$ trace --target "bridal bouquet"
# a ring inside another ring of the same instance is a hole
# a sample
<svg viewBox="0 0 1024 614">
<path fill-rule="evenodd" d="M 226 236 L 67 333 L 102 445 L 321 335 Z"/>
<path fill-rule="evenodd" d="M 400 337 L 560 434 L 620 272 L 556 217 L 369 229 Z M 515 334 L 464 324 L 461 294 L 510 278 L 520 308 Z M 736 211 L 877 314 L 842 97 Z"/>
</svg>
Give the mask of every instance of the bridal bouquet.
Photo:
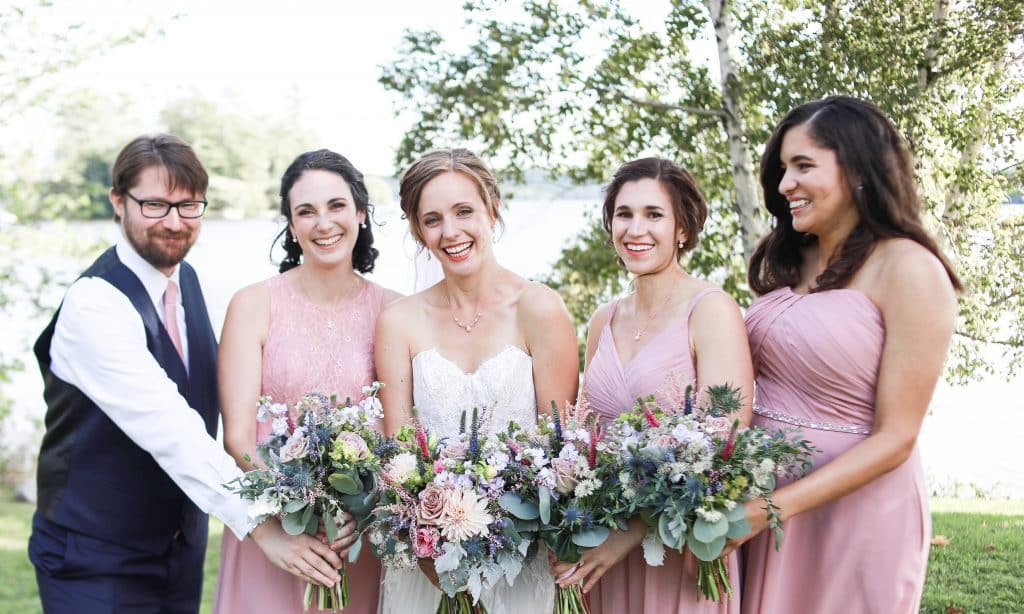
<svg viewBox="0 0 1024 614">
<path fill-rule="evenodd" d="M 804 474 L 812 465 L 812 445 L 792 430 L 770 432 L 758 427 L 742 428 L 730 416 L 742 406 L 739 390 L 728 385 L 708 388 L 706 403 L 695 411 L 688 389 L 683 407 L 670 413 L 654 405 L 654 397 L 638 398 L 633 411 L 622 414 L 612 425 L 606 444 L 610 452 L 621 455 L 622 463 L 619 479 L 625 504 L 621 511 L 629 515 L 638 513 L 650 527 L 642 545 L 647 563 L 655 566 L 663 564 L 664 546 L 680 552 L 687 547 L 700 561 L 697 582 L 699 596 L 714 600 L 733 594 L 725 562 L 719 558 L 729 538 L 740 538 L 751 531 L 743 503 L 764 496 L 770 526 L 776 533 L 777 548 L 782 540 L 782 526 L 771 498 L 776 476 Z"/>
<path fill-rule="evenodd" d="M 382 494 L 370 535 L 370 541 L 381 560 L 389 567 L 432 566 L 443 594 L 437 613 L 459 613 L 486 612 L 479 600 L 482 592 L 491 588 L 504 576 L 510 586 L 521 571 L 531 540 L 517 531 L 513 521 L 498 502 L 507 491 L 502 474 L 512 462 L 496 438 L 483 439 L 480 432 L 481 422 L 475 409 L 468 427 L 464 413 L 459 435 L 439 440 L 415 420 L 413 427 L 403 427 L 395 438 L 400 450 L 382 469 Z"/>
<path fill-rule="evenodd" d="M 378 494 L 377 477 L 383 461 L 393 453 L 393 448 L 373 426 L 383 415 L 378 396 L 382 383 L 375 382 L 363 389 L 364 399 L 354 404 L 348 399 L 340 405 L 335 398 L 318 393 L 308 393 L 296 404 L 293 412 L 284 404 L 274 403 L 270 397 L 260 397 L 257 420 L 272 423 L 272 436 L 257 448 L 263 468 L 252 470 L 226 485 L 251 502 L 249 516 L 258 519 L 271 515 L 278 515 L 286 532 L 293 535 L 304 533 L 315 535 L 322 528 L 331 542 L 336 539 L 345 512 L 352 514 L 361 528 L 367 524 Z M 349 603 L 347 579 L 342 572 L 342 580 L 335 587 L 317 587 L 317 604 L 322 609 L 341 609 Z M 307 584 L 302 604 L 306 610 L 311 605 L 314 585 Z M 355 562 L 362 542 L 357 540 L 349 552 L 349 562 Z"/>
<path fill-rule="evenodd" d="M 615 468 L 618 460 L 600 443 L 603 436 L 596 417 L 583 402 L 576 406 L 567 406 L 564 420 L 553 403 L 551 417 L 541 430 L 547 437 L 547 451 L 550 458 L 550 470 L 538 475 L 536 492 L 540 521 L 539 536 L 559 560 L 576 563 L 586 551 L 603 543 L 608 537 L 610 527 L 625 531 L 628 525 L 615 512 L 623 507 Z M 566 588 L 559 587 L 554 614 L 582 614 L 589 611 L 582 593 L 582 586 L 578 583 Z"/>
</svg>

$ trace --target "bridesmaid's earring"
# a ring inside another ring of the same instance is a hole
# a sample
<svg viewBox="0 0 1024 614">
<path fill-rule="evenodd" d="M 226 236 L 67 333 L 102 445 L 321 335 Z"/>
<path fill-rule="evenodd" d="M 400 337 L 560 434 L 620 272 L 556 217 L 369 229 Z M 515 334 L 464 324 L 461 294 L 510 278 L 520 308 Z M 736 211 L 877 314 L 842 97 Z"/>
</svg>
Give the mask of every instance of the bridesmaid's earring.
<svg viewBox="0 0 1024 614">
<path fill-rule="evenodd" d="M 684 240 L 680 240 L 677 245 L 680 250 L 685 248 L 685 242 Z"/>
</svg>

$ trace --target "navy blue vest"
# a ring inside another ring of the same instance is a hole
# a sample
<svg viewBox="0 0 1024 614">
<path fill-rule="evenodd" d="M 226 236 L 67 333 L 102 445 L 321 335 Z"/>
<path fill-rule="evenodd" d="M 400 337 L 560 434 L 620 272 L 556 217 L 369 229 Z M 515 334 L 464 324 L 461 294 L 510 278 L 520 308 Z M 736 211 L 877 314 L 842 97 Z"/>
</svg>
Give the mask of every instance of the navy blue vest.
<svg viewBox="0 0 1024 614">
<path fill-rule="evenodd" d="M 44 380 L 47 409 L 37 475 L 39 513 L 46 519 L 65 528 L 94 537 L 158 553 L 163 552 L 179 529 L 187 541 L 203 539 L 207 518 L 170 479 L 149 453 L 138 446 L 102 411 L 76 387 L 57 378 L 50 370 L 50 347 L 60 307 L 33 347 Z M 180 291 L 185 311 L 190 368 L 185 368 L 140 279 L 119 260 L 113 247 L 109 248 L 81 276 L 102 278 L 126 295 L 140 315 L 138 325 L 144 326 L 147 348 L 177 386 L 179 392 L 202 417 L 211 438 L 216 436 L 219 407 L 216 382 L 216 342 L 195 271 L 185 262 L 180 265 Z"/>
</svg>

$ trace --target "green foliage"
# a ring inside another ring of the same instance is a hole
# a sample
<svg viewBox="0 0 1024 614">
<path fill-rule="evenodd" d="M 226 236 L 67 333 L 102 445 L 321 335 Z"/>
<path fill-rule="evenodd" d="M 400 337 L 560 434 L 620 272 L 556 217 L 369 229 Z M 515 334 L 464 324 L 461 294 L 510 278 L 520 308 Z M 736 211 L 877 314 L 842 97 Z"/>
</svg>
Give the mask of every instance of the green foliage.
<svg viewBox="0 0 1024 614">
<path fill-rule="evenodd" d="M 219 211 L 230 217 L 261 215 L 276 208 L 279 204 L 278 193 L 281 174 L 299 153 L 320 147 L 313 133 L 295 127 L 294 123 L 282 118 L 260 117 L 242 113 L 207 99 L 197 92 L 172 102 L 159 114 L 165 130 L 191 144 L 210 175 L 210 185 L 207 196 L 210 211 Z M 295 114 L 286 112 L 285 118 Z"/>
<path fill-rule="evenodd" d="M 745 284 L 745 255 L 754 246 L 751 230 L 765 216 L 744 206 L 745 176 L 752 171 L 728 145 L 740 142 L 755 161 L 777 119 L 796 104 L 838 92 L 871 99 L 890 115 L 913 147 L 928 222 L 967 282 L 949 376 L 961 380 L 993 369 L 992 344 L 1005 349 L 1011 372 L 1024 364 L 1024 254 L 1018 248 L 1024 238 L 1024 221 L 1001 219 L 1005 193 L 1015 176 L 993 172 L 1015 162 L 1013 146 L 1024 138 L 1024 5 L 1017 0 L 850 2 L 676 0 L 667 7 L 661 25 L 642 24 L 615 0 L 569 3 L 529 0 L 516 7 L 496 1 L 466 4 L 466 24 L 477 42 L 453 51 L 436 31 L 407 32 L 397 60 L 383 69 L 381 84 L 402 95 L 401 107 L 415 118 L 396 154 L 400 167 L 436 143 L 468 141 L 515 179 L 536 166 L 579 181 L 604 182 L 621 162 L 652 153 L 679 161 L 697 177 L 712 206 L 708 226 L 687 267 L 720 283 L 743 305 L 751 300 Z M 580 253 L 593 249 L 609 251 L 590 227 L 565 251 L 552 276 L 579 322 L 620 283 L 608 257 L 583 258 Z M 721 57 L 732 57 L 733 73 L 718 74 Z M 724 6 L 725 19 L 713 25 L 710 15 Z M 716 57 L 713 34 L 722 35 Z"/>
</svg>

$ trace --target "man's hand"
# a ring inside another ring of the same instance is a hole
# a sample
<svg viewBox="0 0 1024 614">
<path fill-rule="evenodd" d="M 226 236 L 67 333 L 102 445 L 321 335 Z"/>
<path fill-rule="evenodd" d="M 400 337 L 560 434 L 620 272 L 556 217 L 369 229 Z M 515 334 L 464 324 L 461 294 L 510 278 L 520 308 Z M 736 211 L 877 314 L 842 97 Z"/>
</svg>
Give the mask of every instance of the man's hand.
<svg viewBox="0 0 1024 614">
<path fill-rule="evenodd" d="M 295 536 L 287 535 L 277 519 L 272 518 L 260 524 L 250 532 L 250 536 L 274 565 L 309 582 L 330 587 L 340 582 L 341 578 L 337 570 L 341 568 L 342 562 L 338 555 L 331 548 L 312 536 L 303 534 Z"/>
</svg>

